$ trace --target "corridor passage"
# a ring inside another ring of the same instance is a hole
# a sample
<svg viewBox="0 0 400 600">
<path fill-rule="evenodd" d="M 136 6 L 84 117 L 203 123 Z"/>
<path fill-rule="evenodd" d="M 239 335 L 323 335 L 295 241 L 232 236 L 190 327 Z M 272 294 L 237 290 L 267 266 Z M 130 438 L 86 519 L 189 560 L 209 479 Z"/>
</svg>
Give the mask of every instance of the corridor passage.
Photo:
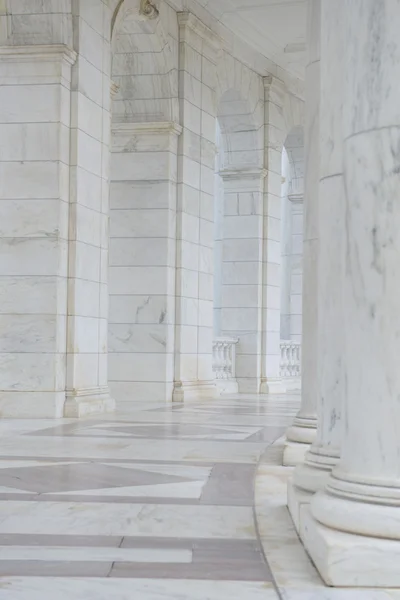
<svg viewBox="0 0 400 600">
<path fill-rule="evenodd" d="M 271 573 L 262 551 L 254 511 L 254 481 L 257 466 L 267 447 L 283 435 L 298 409 L 299 395 L 267 397 L 238 396 L 186 405 L 129 404 L 129 411 L 91 419 L 37 420 L 0 420 L 1 450 L 0 467 L 0 600 L 107 600 L 274 600 L 278 598 Z"/>
</svg>

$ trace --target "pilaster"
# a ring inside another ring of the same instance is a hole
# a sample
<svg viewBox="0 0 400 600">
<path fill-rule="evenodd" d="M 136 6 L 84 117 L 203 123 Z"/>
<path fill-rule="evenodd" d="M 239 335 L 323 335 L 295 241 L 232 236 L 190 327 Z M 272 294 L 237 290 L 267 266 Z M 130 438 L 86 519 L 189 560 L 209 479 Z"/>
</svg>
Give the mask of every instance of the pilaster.
<svg viewBox="0 0 400 600">
<path fill-rule="evenodd" d="M 109 269 L 110 291 L 109 332 L 109 378 L 111 390 L 121 403 L 140 398 L 145 401 L 171 402 L 174 377 L 175 293 L 176 245 L 177 159 L 178 140 L 182 130 L 181 126 L 173 122 L 139 122 L 135 123 L 116 123 L 112 129 L 112 143 L 110 197 L 110 250 Z"/>
<path fill-rule="evenodd" d="M 70 122 L 71 117 L 70 104 L 71 70 L 77 54 L 65 45 L 0 46 L 0 138 L 2 147 L 0 165 L 0 295 L 1 349 L 0 412 L 3 417 L 33 418 L 62 417 L 65 398 L 66 374 L 67 299 L 68 253 Z"/>
<path fill-rule="evenodd" d="M 275 76 L 270 75 L 264 78 L 265 102 L 264 135 L 264 164 L 266 171 L 263 207 L 263 250 L 262 333 L 262 371 L 260 391 L 264 393 L 281 393 L 285 391 L 280 376 L 280 280 L 281 258 L 280 223 L 281 215 L 281 187 L 282 183 L 281 166 L 282 151 L 285 137 L 283 114 L 283 104 L 286 91 L 284 83 Z"/>
<path fill-rule="evenodd" d="M 241 393 L 259 393 L 262 373 L 261 363 L 262 333 L 263 248 L 263 202 L 264 182 L 268 171 L 261 169 L 224 170 L 219 173 L 224 182 L 224 216 L 221 323 L 222 334 L 239 339 L 236 352 L 236 376 Z"/>
<path fill-rule="evenodd" d="M 220 44 L 219 38 L 191 13 L 178 13 L 180 44 L 179 67 L 179 91 L 182 134 L 179 139 L 178 156 L 177 262 L 176 289 L 175 372 L 174 400 L 217 396 L 217 389 L 213 381 L 212 362 L 213 313 L 214 213 L 213 201 L 214 197 L 216 110 L 215 101 L 217 52 Z"/>
</svg>

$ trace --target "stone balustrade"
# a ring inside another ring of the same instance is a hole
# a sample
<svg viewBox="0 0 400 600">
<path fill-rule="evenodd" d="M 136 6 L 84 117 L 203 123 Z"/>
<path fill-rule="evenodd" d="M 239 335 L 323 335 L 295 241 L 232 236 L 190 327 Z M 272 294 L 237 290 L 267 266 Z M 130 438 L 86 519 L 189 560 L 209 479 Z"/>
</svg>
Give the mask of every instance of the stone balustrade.
<svg viewBox="0 0 400 600">
<path fill-rule="evenodd" d="M 213 342 L 213 369 L 215 381 L 221 393 L 237 393 L 238 387 L 235 368 L 236 360 L 236 346 L 239 340 L 237 338 L 227 337 L 216 337 Z"/>
<path fill-rule="evenodd" d="M 281 378 L 288 379 L 299 379 L 301 376 L 301 344 L 297 342 L 283 340 L 280 345 L 281 351 L 280 374 Z"/>
</svg>

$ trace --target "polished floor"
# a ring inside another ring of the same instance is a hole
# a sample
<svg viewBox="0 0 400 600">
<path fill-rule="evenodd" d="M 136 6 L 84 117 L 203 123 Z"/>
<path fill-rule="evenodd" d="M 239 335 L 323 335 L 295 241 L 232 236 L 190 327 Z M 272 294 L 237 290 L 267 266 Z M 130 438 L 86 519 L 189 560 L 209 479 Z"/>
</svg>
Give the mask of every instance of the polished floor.
<svg viewBox="0 0 400 600">
<path fill-rule="evenodd" d="M 83 420 L 46 421 L 0 420 L 1 451 L 0 462 L 0 600 L 245 600 L 400 600 L 400 590 L 332 590 L 324 586 L 298 539 L 286 508 L 286 485 L 292 469 L 282 467 L 283 435 L 299 406 L 299 395 L 268 397 L 224 397 L 214 401 L 182 405 L 131 404 L 113 415 Z"/>
<path fill-rule="evenodd" d="M 274 600 L 278 598 L 270 569 L 263 553 L 255 519 L 254 484 L 257 466 L 266 448 L 283 435 L 299 404 L 299 396 L 266 398 L 236 396 L 194 404 L 166 406 L 133 404 L 117 414 L 85 420 L 41 421 L 0 421 L 2 444 L 0 460 L 0 599 L 31 600 L 39 597 L 72 600 L 107 599 L 170 600 Z"/>
</svg>

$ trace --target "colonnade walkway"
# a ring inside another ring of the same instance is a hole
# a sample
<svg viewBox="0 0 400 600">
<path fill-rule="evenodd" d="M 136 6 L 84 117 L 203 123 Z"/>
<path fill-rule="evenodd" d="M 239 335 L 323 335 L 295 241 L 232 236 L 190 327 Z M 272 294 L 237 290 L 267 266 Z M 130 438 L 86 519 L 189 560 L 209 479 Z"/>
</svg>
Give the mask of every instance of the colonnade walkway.
<svg viewBox="0 0 400 600">
<path fill-rule="evenodd" d="M 299 395 L 270 397 L 232 396 L 199 403 L 166 405 L 131 403 L 125 410 L 98 418 L 51 420 L 0 420 L 0 599 L 33 600 L 40 597 L 58 600 L 168 600 L 233 600 L 274 600 L 278 598 L 272 574 L 264 555 L 255 516 L 254 485 L 261 458 L 274 441 L 282 437 L 299 407 Z"/>
</svg>

